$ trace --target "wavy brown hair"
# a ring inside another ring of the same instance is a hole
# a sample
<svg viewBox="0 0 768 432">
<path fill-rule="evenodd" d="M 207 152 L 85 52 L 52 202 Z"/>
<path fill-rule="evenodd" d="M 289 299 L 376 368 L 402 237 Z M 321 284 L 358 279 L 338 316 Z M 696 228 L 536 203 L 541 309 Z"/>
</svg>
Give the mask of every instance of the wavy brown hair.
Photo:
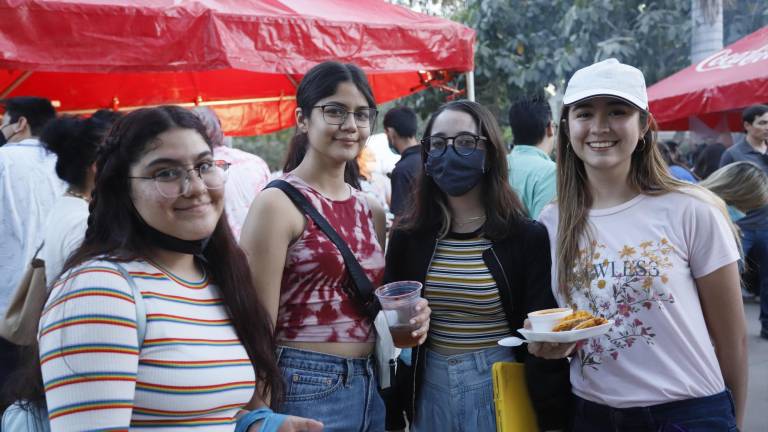
<svg viewBox="0 0 768 432">
<path fill-rule="evenodd" d="M 558 292 L 571 304 L 570 286 L 578 287 L 580 279 L 585 273 L 584 263 L 580 262 L 580 246 L 584 247 L 583 256 L 592 256 L 594 233 L 588 223 L 588 214 L 593 204 L 584 163 L 573 150 L 568 134 L 568 115 L 572 106 L 563 106 L 558 131 L 557 160 L 557 182 L 558 230 L 556 248 Z M 671 192 L 683 192 L 714 205 L 720 209 L 728 221 L 727 212 L 723 201 L 706 189 L 675 179 L 669 172 L 657 144 L 657 125 L 651 113 L 640 109 L 640 128 L 645 131 L 638 141 L 636 149 L 632 152 L 630 171 L 627 180 L 631 188 L 644 195 L 660 195 Z M 732 223 L 731 228 L 735 235 L 738 231 Z"/>
<path fill-rule="evenodd" d="M 522 220 L 525 216 L 524 207 L 510 185 L 508 179 L 507 153 L 498 123 L 490 111 L 478 103 L 466 100 L 459 100 L 445 103 L 432 114 L 425 127 L 424 136 L 430 137 L 435 119 L 444 111 L 455 111 L 467 113 L 473 118 L 478 128 L 478 134 L 487 138 L 486 147 L 485 173 L 481 181 L 486 219 L 483 229 L 486 237 L 496 240 L 508 236 L 512 227 L 509 221 Z M 428 231 L 438 224 L 439 237 L 444 237 L 450 230 L 452 217 L 445 194 L 423 168 L 417 182 L 415 203 L 398 222 L 397 228 L 407 231 Z M 426 163 L 429 149 L 423 144 L 421 148 L 422 163 Z"/>
</svg>

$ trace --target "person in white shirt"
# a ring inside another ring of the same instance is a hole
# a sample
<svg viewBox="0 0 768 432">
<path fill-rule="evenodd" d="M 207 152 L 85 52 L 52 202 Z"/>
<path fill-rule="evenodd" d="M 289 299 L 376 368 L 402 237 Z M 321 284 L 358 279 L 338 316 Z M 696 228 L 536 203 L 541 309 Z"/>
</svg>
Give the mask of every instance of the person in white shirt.
<svg viewBox="0 0 768 432">
<path fill-rule="evenodd" d="M 0 206 L 0 316 L 3 316 L 28 263 L 42 242 L 42 227 L 55 201 L 64 191 L 64 185 L 54 173 L 55 156 L 48 154 L 37 138 L 47 122 L 55 118 L 55 111 L 49 100 L 35 97 L 16 97 L 0 101 L 5 109 L 0 127 Z M 15 346 L 0 337 L 0 385 L 15 367 L 16 359 Z"/>
<path fill-rule="evenodd" d="M 644 77 L 640 70 L 611 58 L 576 71 L 564 93 L 558 144 L 557 202 L 545 208 L 540 217 L 552 240 L 552 285 L 558 302 L 614 321 L 608 333 L 575 344 L 531 343 L 528 350 L 544 358 L 561 358 L 571 353 L 571 379 L 573 396 L 572 423 L 574 432 L 613 430 L 634 431 L 684 430 L 689 432 L 735 431 L 743 422 L 747 382 L 746 330 L 737 263 L 739 254 L 735 233 L 721 200 L 702 188 L 673 179 L 665 166 L 658 149 L 653 118 L 649 112 Z"/>
<path fill-rule="evenodd" d="M 266 162 L 258 156 L 232 147 L 226 144 L 220 121 L 215 112 L 207 107 L 199 107 L 192 110 L 203 123 L 214 148 L 214 156 L 231 164 L 229 169 L 225 197 L 225 214 L 236 239 L 240 238 L 240 233 L 253 200 L 269 181 L 270 171 Z"/>
<path fill-rule="evenodd" d="M 117 112 L 101 109 L 88 118 L 65 116 L 51 121 L 46 127 L 41 136 L 41 140 L 46 148 L 57 156 L 56 172 L 60 179 L 67 183 L 68 187 L 64 193 L 55 203 L 44 226 L 44 244 L 39 254 L 46 266 L 46 279 L 49 285 L 53 284 L 58 277 L 68 256 L 81 244 L 86 231 L 90 202 L 96 174 L 95 161 L 109 128 L 119 116 Z"/>
</svg>

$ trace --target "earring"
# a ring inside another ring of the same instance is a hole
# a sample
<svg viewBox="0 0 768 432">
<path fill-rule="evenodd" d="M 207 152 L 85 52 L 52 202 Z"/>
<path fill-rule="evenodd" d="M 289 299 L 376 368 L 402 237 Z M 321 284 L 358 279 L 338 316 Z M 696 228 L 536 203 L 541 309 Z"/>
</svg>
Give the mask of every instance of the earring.
<svg viewBox="0 0 768 432">
<path fill-rule="evenodd" d="M 646 146 L 646 142 L 644 136 L 643 136 L 640 141 L 640 146 L 638 146 L 637 150 L 642 151 L 644 151 Z"/>
</svg>

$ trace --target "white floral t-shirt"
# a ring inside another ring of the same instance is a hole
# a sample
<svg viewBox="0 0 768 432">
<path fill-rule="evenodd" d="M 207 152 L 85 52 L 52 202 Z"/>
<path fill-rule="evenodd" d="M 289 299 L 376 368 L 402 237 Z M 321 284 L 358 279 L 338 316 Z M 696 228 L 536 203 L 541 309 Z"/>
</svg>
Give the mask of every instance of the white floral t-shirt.
<svg viewBox="0 0 768 432">
<path fill-rule="evenodd" d="M 587 340 L 575 353 L 571 365 L 571 380 L 574 393 L 579 397 L 616 408 L 647 406 L 685 399 L 708 396 L 724 391 L 724 382 L 703 315 L 695 280 L 739 259 L 738 247 L 725 218 L 716 207 L 688 194 L 675 192 L 657 196 L 640 195 L 616 207 L 590 211 L 588 218 L 593 231 L 592 254 L 587 256 L 586 246 L 581 250 L 582 270 L 571 288 L 572 301 L 577 307 L 616 321 L 606 335 Z M 541 212 L 540 220 L 547 228 L 552 242 L 552 286 L 559 303 L 563 305 L 567 302 L 558 292 L 556 255 L 558 215 L 557 205 L 551 204 Z"/>
</svg>

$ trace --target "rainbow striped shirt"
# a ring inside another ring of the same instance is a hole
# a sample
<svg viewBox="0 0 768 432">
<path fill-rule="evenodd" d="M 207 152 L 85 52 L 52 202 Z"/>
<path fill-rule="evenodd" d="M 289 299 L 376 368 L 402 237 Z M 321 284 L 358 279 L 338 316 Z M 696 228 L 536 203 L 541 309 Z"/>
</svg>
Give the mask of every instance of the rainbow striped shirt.
<svg viewBox="0 0 768 432">
<path fill-rule="evenodd" d="M 425 295 L 432 310 L 429 333 L 430 344 L 437 347 L 464 350 L 477 350 L 497 346 L 497 341 L 511 334 L 499 295 L 496 283 L 482 258 L 483 252 L 491 246 L 491 242 L 475 233 L 462 234 L 451 233 L 446 238 L 439 240 L 426 278 Z"/>
<path fill-rule="evenodd" d="M 136 261 L 122 264 L 130 273 L 142 294 L 146 308 L 147 324 L 143 347 L 137 347 L 136 311 L 131 288 L 110 261 L 91 261 L 72 270 L 55 284 L 40 322 L 40 358 L 51 427 L 57 431 L 107 430 L 139 430 L 180 431 L 192 428 L 196 431 L 234 431 L 233 415 L 250 401 L 254 391 L 255 379 L 251 363 L 231 324 L 217 288 L 205 278 L 200 281 L 187 281 L 168 273 L 146 261 Z"/>
</svg>

